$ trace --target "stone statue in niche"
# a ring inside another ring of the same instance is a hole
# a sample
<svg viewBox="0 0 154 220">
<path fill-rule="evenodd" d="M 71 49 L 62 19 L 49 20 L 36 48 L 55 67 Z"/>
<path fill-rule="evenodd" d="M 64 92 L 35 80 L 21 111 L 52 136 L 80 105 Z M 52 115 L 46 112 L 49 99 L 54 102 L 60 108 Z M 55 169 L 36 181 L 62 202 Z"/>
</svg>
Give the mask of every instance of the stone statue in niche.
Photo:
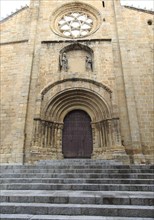
<svg viewBox="0 0 154 220">
<path fill-rule="evenodd" d="M 68 61 L 66 53 L 63 53 L 60 57 L 60 70 L 68 71 L 66 70 L 68 70 Z"/>
<path fill-rule="evenodd" d="M 90 56 L 86 56 L 86 70 L 89 71 L 90 70 L 91 72 L 93 68 L 92 67 L 93 63 L 92 65 L 92 60 Z"/>
</svg>

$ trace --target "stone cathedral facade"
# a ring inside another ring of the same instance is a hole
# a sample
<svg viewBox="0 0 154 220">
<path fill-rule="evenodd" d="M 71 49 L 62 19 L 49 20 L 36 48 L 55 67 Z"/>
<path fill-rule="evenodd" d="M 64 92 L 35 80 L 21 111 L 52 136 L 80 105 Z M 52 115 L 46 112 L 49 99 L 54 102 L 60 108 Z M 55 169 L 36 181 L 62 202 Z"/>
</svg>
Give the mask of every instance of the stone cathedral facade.
<svg viewBox="0 0 154 220">
<path fill-rule="evenodd" d="M 111 159 L 127 163 L 144 164 L 153 163 L 154 152 L 153 89 L 153 12 L 121 6 L 119 0 L 31 0 L 29 7 L 25 7 L 1 21 L 1 117 L 2 121 L 1 128 L 1 163 L 17 164 L 34 163 L 41 160 L 46 160 L 72 158 Z"/>
</svg>

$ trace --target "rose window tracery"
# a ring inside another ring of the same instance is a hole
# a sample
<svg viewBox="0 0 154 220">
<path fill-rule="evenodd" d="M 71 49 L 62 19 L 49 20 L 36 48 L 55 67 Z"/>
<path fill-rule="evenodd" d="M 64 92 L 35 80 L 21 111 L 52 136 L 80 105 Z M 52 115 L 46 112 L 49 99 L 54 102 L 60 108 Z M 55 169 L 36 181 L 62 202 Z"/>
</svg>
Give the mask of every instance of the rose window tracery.
<svg viewBox="0 0 154 220">
<path fill-rule="evenodd" d="M 84 13 L 80 12 L 76 12 L 72 13 L 69 13 L 63 16 L 58 23 L 59 29 L 61 33 L 67 37 L 77 38 L 78 37 L 83 37 L 89 34 L 93 26 L 93 21 L 91 17 Z"/>
</svg>

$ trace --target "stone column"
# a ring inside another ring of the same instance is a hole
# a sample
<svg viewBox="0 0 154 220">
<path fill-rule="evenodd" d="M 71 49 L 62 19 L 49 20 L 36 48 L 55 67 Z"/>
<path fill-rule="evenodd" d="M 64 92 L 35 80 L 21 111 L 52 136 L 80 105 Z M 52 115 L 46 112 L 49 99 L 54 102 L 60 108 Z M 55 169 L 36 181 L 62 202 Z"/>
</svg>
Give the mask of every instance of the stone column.
<svg viewBox="0 0 154 220">
<path fill-rule="evenodd" d="M 52 123 L 49 123 L 48 126 L 48 135 L 47 146 L 51 148 L 52 132 Z"/>
<path fill-rule="evenodd" d="M 55 124 L 53 122 L 52 126 L 51 139 L 51 147 L 54 148 L 54 136 Z"/>
<path fill-rule="evenodd" d="M 97 135 L 98 142 L 98 146 L 97 147 L 101 148 L 102 146 L 102 141 L 101 128 L 101 122 L 99 122 L 95 125 L 97 126 L 98 134 L 97 133 L 98 137 Z"/>
<path fill-rule="evenodd" d="M 45 125 L 44 132 L 44 146 L 46 149 L 47 145 L 48 133 L 48 122 L 45 122 L 44 127 Z"/>
<path fill-rule="evenodd" d="M 92 155 L 91 155 L 94 160 L 95 156 L 95 150 L 97 146 L 96 145 L 95 139 L 96 140 L 95 134 L 96 136 L 95 128 L 96 130 L 95 125 L 96 127 L 95 123 L 91 123 L 92 132 L 93 144 L 93 150 Z"/>
<path fill-rule="evenodd" d="M 101 127 L 102 139 L 102 143 L 103 151 L 107 150 L 106 149 L 106 142 L 105 131 L 104 124 L 105 123 L 101 122 Z"/>
<path fill-rule="evenodd" d="M 54 146 L 56 149 L 57 152 L 57 146 L 58 140 L 57 142 L 58 138 L 58 125 L 59 124 L 55 123 L 55 127 L 54 136 L 54 141 L 55 139 L 54 144 L 56 146 Z"/>
<path fill-rule="evenodd" d="M 103 124 L 104 135 L 104 139 L 106 150 L 108 146 L 108 133 L 107 129 L 108 129 L 107 125 L 107 121 L 105 120 L 104 119 Z"/>
<path fill-rule="evenodd" d="M 112 123 L 111 119 L 108 119 L 107 121 L 107 125 L 108 139 L 108 147 L 110 147 L 111 148 L 113 144 L 112 141 Z"/>
<path fill-rule="evenodd" d="M 45 122 L 43 121 L 41 121 L 41 144 L 40 144 L 42 148 L 44 147 L 45 137 Z"/>
<path fill-rule="evenodd" d="M 52 126 L 52 144 L 51 148 L 52 156 L 53 159 L 56 159 L 57 150 L 56 146 L 56 142 L 57 128 L 57 124 L 54 122 Z"/>
<path fill-rule="evenodd" d="M 62 136 L 63 124 L 58 124 L 57 139 L 57 159 L 62 159 L 63 158 L 62 149 Z"/>
</svg>

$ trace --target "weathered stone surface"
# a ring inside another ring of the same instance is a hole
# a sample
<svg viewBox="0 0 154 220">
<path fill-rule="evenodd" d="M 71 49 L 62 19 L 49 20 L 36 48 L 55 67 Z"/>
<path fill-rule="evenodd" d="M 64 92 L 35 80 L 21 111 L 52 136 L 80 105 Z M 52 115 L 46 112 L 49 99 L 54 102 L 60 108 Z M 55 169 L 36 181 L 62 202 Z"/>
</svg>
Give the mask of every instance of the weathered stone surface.
<svg viewBox="0 0 154 220">
<path fill-rule="evenodd" d="M 92 159 L 118 160 L 126 164 L 149 164 L 154 162 L 154 125 L 153 120 L 154 116 L 153 71 L 153 27 L 149 21 L 153 19 L 153 13 L 121 6 L 118 0 L 105 1 L 105 8 L 100 1 L 83 0 L 76 3 L 69 1 L 59 1 L 55 0 L 49 1 L 31 0 L 30 7 L 26 7 L 1 22 L 1 116 L 2 120 L 1 133 L 1 139 L 0 162 L 4 164 L 13 164 L 34 163 L 41 160 L 63 159 L 62 145 L 63 125 L 64 119 L 67 113 L 75 109 L 80 109 L 85 111 L 90 115 L 92 123 L 93 147 Z M 79 39 L 64 38 L 56 32 L 58 17 L 53 16 L 63 16 L 66 11 L 73 10 L 73 7 L 84 12 L 85 9 L 94 19 L 94 30 L 88 35 Z M 60 66 L 60 55 L 67 53 L 68 65 L 67 71 Z M 86 55 L 92 59 L 92 65 L 90 70 L 86 68 Z"/>
<path fill-rule="evenodd" d="M 152 183 L 153 185 L 154 176 L 152 166 L 148 165 L 141 166 L 137 165 L 130 166 L 128 165 L 119 165 L 115 162 L 111 160 L 111 164 L 107 161 L 97 161 L 95 164 L 93 160 L 81 160 L 77 159 L 72 165 L 73 160 L 45 161 L 46 165 L 41 162 L 37 165 L 33 166 L 28 165 L 22 166 L 1 166 L 1 178 L 0 187 L 1 195 L 0 199 L 1 219 L 24 219 L 28 218 L 33 219 L 71 219 L 77 220 L 90 219 L 95 220 L 100 219 L 104 220 L 105 219 L 111 220 L 112 219 L 120 220 L 124 219 L 145 220 L 153 217 L 153 207 L 154 201 Z M 103 177 L 108 173 L 108 179 Z M 146 178 L 151 175 L 150 179 Z M 131 177 L 133 173 L 135 176 Z M 141 173 L 140 179 L 138 178 Z"/>
</svg>

